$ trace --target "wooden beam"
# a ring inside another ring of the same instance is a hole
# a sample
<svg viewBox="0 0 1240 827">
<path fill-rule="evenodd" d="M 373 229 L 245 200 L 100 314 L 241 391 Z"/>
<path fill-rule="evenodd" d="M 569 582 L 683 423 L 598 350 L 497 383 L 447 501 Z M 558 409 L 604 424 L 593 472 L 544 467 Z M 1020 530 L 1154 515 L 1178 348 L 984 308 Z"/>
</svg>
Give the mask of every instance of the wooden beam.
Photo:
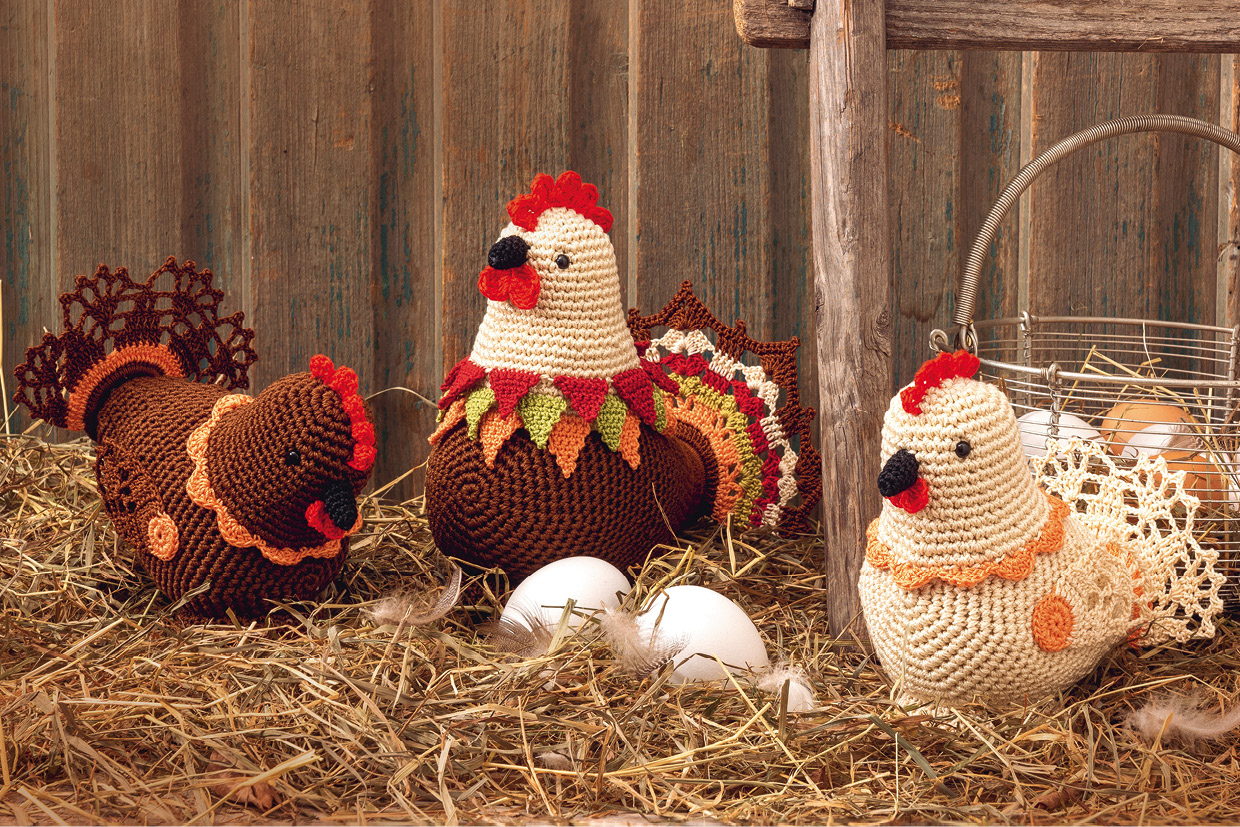
<svg viewBox="0 0 1240 827">
<path fill-rule="evenodd" d="M 885 26 L 887 46 L 893 49 L 976 49 L 1003 50 L 1183 52 L 1219 53 L 1240 51 L 1240 0 L 1013 0 L 997 3 L 973 0 L 885 0 Z M 769 48 L 808 48 L 810 43 L 810 13 L 790 6 L 787 0 L 733 0 L 737 31 L 751 45 Z"/>
<path fill-rule="evenodd" d="M 829 621 L 832 634 L 843 634 L 849 623 L 864 635 L 857 590 L 865 527 L 879 512 L 880 500 L 875 480 L 879 469 L 881 423 L 891 395 L 890 243 L 888 233 L 888 134 L 887 68 L 883 0 L 819 0 L 813 18 L 809 62 L 811 146 L 811 206 L 819 378 L 820 421 L 824 480 L 823 510 Z"/>
</svg>

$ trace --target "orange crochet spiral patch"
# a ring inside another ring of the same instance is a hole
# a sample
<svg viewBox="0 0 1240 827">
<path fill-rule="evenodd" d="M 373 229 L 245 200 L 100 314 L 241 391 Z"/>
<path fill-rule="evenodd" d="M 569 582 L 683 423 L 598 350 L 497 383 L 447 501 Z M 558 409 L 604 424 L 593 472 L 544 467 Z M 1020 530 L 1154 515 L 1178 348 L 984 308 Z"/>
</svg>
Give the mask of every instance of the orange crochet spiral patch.
<svg viewBox="0 0 1240 827">
<path fill-rule="evenodd" d="M 1057 652 L 1066 648 L 1069 644 L 1075 621 L 1075 616 L 1071 606 L 1067 600 L 1059 595 L 1051 593 L 1042 598 L 1036 605 L 1032 613 L 1031 622 L 1033 637 L 1039 648 L 1047 652 Z"/>
<path fill-rule="evenodd" d="M 892 549 L 877 538 L 879 518 L 875 519 L 867 529 L 866 559 L 873 568 L 889 571 L 897 585 L 908 590 L 917 589 L 937 580 L 962 588 L 969 588 L 992 576 L 1010 580 L 1021 580 L 1031 574 L 1037 555 L 1056 551 L 1062 546 L 1064 535 L 1064 521 L 1070 511 L 1070 506 L 1047 493 L 1051 510 L 1038 536 L 1019 549 L 1001 558 L 968 566 L 944 566 L 895 561 L 892 556 Z"/>
<path fill-rule="evenodd" d="M 317 546 L 302 548 L 281 548 L 270 545 L 243 527 L 219 499 L 211 487 L 207 464 L 207 447 L 211 432 L 224 414 L 238 407 L 254 402 L 254 398 L 240 394 L 230 394 L 220 398 L 213 407 L 210 417 L 189 436 L 185 448 L 195 466 L 185 487 L 190 497 L 196 505 L 216 513 L 217 526 L 225 542 L 237 548 L 255 547 L 269 560 L 279 565 L 290 566 L 299 563 L 307 557 L 328 558 L 338 555 L 341 549 L 341 539 L 334 539 Z M 345 535 L 352 534 L 361 527 L 361 516 Z"/>
<path fill-rule="evenodd" d="M 177 554 L 179 541 L 179 532 L 175 523 L 167 513 L 160 511 L 148 522 L 147 537 L 147 549 L 153 556 L 166 561 L 170 560 Z"/>
</svg>

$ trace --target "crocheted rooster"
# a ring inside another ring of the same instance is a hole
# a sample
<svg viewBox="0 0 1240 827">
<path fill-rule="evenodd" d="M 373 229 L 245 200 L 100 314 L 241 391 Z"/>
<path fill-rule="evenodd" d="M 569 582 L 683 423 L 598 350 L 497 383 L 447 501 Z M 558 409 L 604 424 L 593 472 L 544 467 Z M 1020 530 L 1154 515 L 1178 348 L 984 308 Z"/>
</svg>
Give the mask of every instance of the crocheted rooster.
<svg viewBox="0 0 1240 827">
<path fill-rule="evenodd" d="M 510 222 L 490 249 L 478 286 L 489 302 L 471 353 L 452 368 L 442 386 L 440 424 L 433 436 L 426 480 L 426 503 L 432 532 L 442 551 L 482 566 L 501 566 L 514 581 L 557 559 L 579 555 L 598 556 L 622 568 L 642 562 L 655 544 L 672 540 L 672 531 L 702 513 L 745 527 L 767 525 L 800 532 L 821 490 L 819 458 L 808 437 L 811 412 L 798 404 L 795 340 L 766 344 L 748 338 L 743 322 L 724 327 L 699 303 L 686 282 L 666 309 L 650 318 L 623 314 L 615 254 L 608 236 L 613 216 L 598 204 L 598 191 L 570 170 L 557 179 L 537 175 L 529 192 L 508 203 Z M 757 355 L 760 365 L 742 364 L 745 352 Z M 666 334 L 652 342 L 653 327 L 667 328 Z"/>
<path fill-rule="evenodd" d="M 1072 683 L 1093 669 L 1110 650 L 1127 640 L 1150 642 L 1213 635 L 1213 617 L 1223 608 L 1217 592 L 1223 576 L 1212 569 L 1218 553 L 1200 549 L 1190 533 L 1194 502 L 1160 460 L 1143 459 L 1132 473 L 1121 472 L 1105 456 L 1105 450 L 1070 444 L 1071 461 L 1056 449 L 1041 469 L 1043 483 L 1055 486 L 1068 503 L 1039 487 L 1025 460 L 1013 408 L 999 388 L 974 379 L 980 360 L 965 350 L 932 358 L 891 402 L 882 433 L 883 466 L 877 485 L 885 500 L 881 514 L 870 526 L 859 586 L 862 605 L 874 648 L 905 699 L 950 704 L 972 701 L 1034 700 Z M 1172 513 L 1176 504 L 1189 505 L 1187 526 Z"/>
<path fill-rule="evenodd" d="M 248 387 L 247 371 L 256 359 L 252 330 L 241 327 L 242 313 L 219 319 L 217 311 L 224 293 L 212 287 L 213 273 L 170 258 L 143 283 L 134 282 L 123 267 L 112 273 L 102 264 L 92 277 L 78 276 L 75 291 L 61 296 L 64 330 L 58 337 L 48 332 L 17 369 L 17 398 L 34 416 L 58 427 L 84 431 L 97 443 L 96 474 L 103 503 L 119 534 L 131 545 L 161 591 L 174 600 L 210 583 L 186 605 L 191 613 L 255 615 L 270 608 L 269 600 L 311 599 L 339 573 L 347 554 L 348 539 L 361 525 L 355 499 L 368 480 L 375 455 L 375 432 L 352 369 L 335 367 L 326 356 L 314 356 L 308 372 L 290 375 L 271 385 L 256 398 L 231 391 Z M 169 277 L 173 289 L 156 290 L 157 279 Z"/>
</svg>

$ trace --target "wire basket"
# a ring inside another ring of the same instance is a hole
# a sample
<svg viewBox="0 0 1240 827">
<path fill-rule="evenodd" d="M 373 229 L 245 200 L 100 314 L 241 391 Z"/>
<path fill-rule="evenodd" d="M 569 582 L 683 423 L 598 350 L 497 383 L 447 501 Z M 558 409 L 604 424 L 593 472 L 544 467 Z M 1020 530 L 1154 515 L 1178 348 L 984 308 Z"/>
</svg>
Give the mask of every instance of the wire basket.
<svg viewBox="0 0 1240 827">
<path fill-rule="evenodd" d="M 1223 592 L 1230 611 L 1240 608 L 1240 388 L 1237 366 L 1240 329 L 1141 319 L 1031 315 L 982 321 L 973 320 L 982 265 L 1010 208 L 1041 172 L 1067 155 L 1104 139 L 1139 132 L 1175 132 L 1205 138 L 1240 154 L 1240 135 L 1206 122 L 1181 116 L 1150 115 L 1124 118 L 1099 124 L 1055 143 L 1025 165 L 999 195 L 978 232 L 958 283 L 954 338 L 941 329 L 931 333 L 931 348 L 940 351 L 963 347 L 979 355 L 982 376 L 1002 386 L 1016 410 L 1026 454 L 1045 453 L 1045 439 L 1078 436 L 1103 440 L 1121 468 L 1132 466 L 1140 453 L 1164 455 L 1170 469 L 1185 471 L 1185 484 L 1201 501 L 1193 530 L 1200 544 L 1219 549 L 1220 563 L 1229 577 Z"/>
</svg>

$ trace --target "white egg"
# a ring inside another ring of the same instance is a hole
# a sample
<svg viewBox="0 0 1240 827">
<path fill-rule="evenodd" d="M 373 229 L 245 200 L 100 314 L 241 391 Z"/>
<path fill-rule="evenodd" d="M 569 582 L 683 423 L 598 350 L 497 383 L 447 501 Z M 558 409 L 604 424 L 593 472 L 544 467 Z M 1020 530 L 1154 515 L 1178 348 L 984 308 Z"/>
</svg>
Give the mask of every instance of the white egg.
<svg viewBox="0 0 1240 827">
<path fill-rule="evenodd" d="M 1099 438 L 1099 432 L 1091 427 L 1082 419 L 1069 413 L 1059 412 L 1057 430 L 1052 429 L 1051 422 L 1052 412 L 1048 410 L 1034 409 L 1018 417 L 1018 427 L 1020 431 L 1023 451 L 1027 457 L 1040 457 L 1046 455 L 1046 441 L 1051 438 L 1065 440 L 1076 437 L 1086 440 L 1095 440 Z"/>
<path fill-rule="evenodd" d="M 1167 422 L 1148 425 L 1130 437 L 1125 448 L 1131 448 L 1136 453 L 1154 456 L 1163 453 L 1174 453 L 1186 456 L 1202 451 L 1205 447 L 1201 439 L 1190 424 L 1179 422 Z M 1130 451 L 1124 450 L 1123 455 L 1130 455 Z"/>
<path fill-rule="evenodd" d="M 629 580 L 618 568 L 603 560 L 592 557 L 581 556 L 561 559 L 538 569 L 516 587 L 502 611 L 501 619 L 530 628 L 532 622 L 541 623 L 545 628 L 554 629 L 558 626 L 568 601 L 573 599 L 575 608 L 568 622 L 570 628 L 577 630 L 585 620 L 585 616 L 607 609 L 617 608 L 631 587 Z"/>
<path fill-rule="evenodd" d="M 681 585 L 668 588 L 653 596 L 635 620 L 641 634 L 650 642 L 652 650 L 668 656 L 675 665 L 670 681 L 679 683 L 716 680 L 726 677 L 715 657 L 736 672 L 757 670 L 769 666 L 769 660 L 764 643 L 751 619 L 737 604 L 717 592 L 699 586 Z"/>
</svg>

